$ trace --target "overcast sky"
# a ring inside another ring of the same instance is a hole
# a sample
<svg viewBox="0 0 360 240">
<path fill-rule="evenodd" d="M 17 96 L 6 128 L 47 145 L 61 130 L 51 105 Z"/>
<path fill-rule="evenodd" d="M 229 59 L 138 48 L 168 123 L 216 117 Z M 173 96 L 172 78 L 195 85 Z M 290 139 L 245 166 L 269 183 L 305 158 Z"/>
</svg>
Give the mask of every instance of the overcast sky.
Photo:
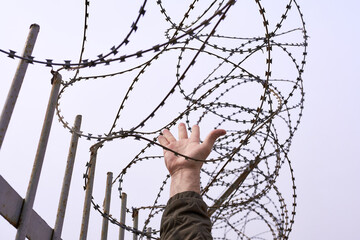
<svg viewBox="0 0 360 240">
<path fill-rule="evenodd" d="M 360 213 L 360 193 L 358 189 L 360 165 L 359 161 L 360 149 L 359 142 L 360 128 L 358 122 L 360 116 L 359 97 L 360 78 L 357 71 L 360 65 L 358 44 L 360 40 L 360 17 L 358 13 L 360 3 L 355 0 L 341 1 L 298 1 L 304 16 L 309 37 L 308 55 L 304 73 L 305 107 L 299 129 L 295 134 L 289 155 L 293 166 L 298 194 L 295 221 L 290 239 L 356 239 Z M 83 1 L 65 1 L 55 2 L 39 0 L 35 1 L 1 1 L 0 7 L 3 11 L 0 17 L 1 36 L 0 49 L 22 51 L 29 27 L 33 22 L 41 25 L 33 56 L 40 59 L 69 60 L 77 61 L 81 49 L 84 14 Z M 21 196 L 25 196 L 50 90 L 50 69 L 38 64 L 29 66 L 5 140 L 0 153 L 0 173 Z M 127 84 L 125 78 L 122 82 L 106 81 L 85 81 L 67 91 L 62 104 L 63 113 L 71 125 L 76 114 L 84 115 L 82 129 L 87 132 L 102 133 L 108 131 L 118 105 L 111 105 L 124 90 L 120 84 Z M 140 2 L 123 3 L 109 0 L 101 2 L 90 1 L 88 41 L 85 46 L 85 58 L 92 58 L 107 51 L 122 39 L 137 15 Z M 53 228 L 70 138 L 69 132 L 55 118 L 34 207 L 37 211 Z M 84 192 L 82 188 L 85 164 L 89 159 L 89 148 L 93 142 L 80 139 L 63 234 L 64 239 L 78 238 L 80 226 Z M 122 168 L 121 158 L 133 155 L 137 149 L 128 149 L 126 140 L 121 147 L 111 141 L 100 154 L 101 160 L 98 165 L 94 195 L 100 197 L 96 200 L 101 206 L 107 172 L 113 170 L 115 177 Z M 141 183 L 156 178 L 163 179 L 167 172 L 161 161 L 145 163 L 132 174 L 128 172 L 128 189 L 129 199 L 136 205 L 139 201 L 152 202 L 145 197 L 156 193 L 148 191 Z M 133 45 L 127 48 L 128 53 L 149 47 L 164 39 L 164 27 L 159 27 L 163 20 L 149 14 L 153 28 L 140 30 Z M 154 91 L 153 86 L 169 86 L 163 80 L 174 66 L 160 61 L 162 72 L 157 74 L 152 81 L 139 86 L 140 91 L 149 92 L 138 102 L 133 102 L 133 108 L 138 108 L 157 100 L 161 92 Z M 18 62 L 0 54 L 0 106 L 3 106 Z M 89 239 L 99 239 L 101 218 L 92 210 Z M 17 230 L 0 217 L 0 239 L 12 239 Z M 143 116 L 129 113 L 130 117 L 120 122 L 126 128 Z M 88 70 L 87 75 L 113 71 L 113 66 L 99 70 Z M 176 6 L 168 4 L 169 12 L 182 11 L 180 4 Z M 74 72 L 64 72 L 63 79 L 68 80 Z M 116 227 L 111 227 L 109 232 L 116 236 Z M 114 204 L 113 213 L 118 213 L 118 204 Z M 249 0 L 244 2 L 244 8 L 254 2 Z M 248 19 L 255 15 L 250 8 Z M 248 26 L 249 35 L 253 25 L 241 23 Z M 112 201 L 118 201 L 116 191 Z M 157 8 L 149 6 L 148 13 Z M 161 181 L 154 181 L 159 185 L 155 190 L 160 188 Z M 160 36 L 148 38 L 149 34 Z M 162 154 L 160 149 L 156 154 Z"/>
</svg>

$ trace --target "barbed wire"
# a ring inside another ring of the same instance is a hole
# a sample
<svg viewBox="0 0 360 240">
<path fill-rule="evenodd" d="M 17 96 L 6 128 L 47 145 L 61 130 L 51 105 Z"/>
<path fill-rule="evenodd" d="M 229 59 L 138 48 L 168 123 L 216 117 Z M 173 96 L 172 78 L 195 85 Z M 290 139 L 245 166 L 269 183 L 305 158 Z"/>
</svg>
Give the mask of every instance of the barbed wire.
<svg viewBox="0 0 360 240">
<path fill-rule="evenodd" d="M 251 36 L 239 35 L 236 21 L 244 21 L 247 17 L 239 15 L 243 3 L 235 0 L 213 0 L 205 6 L 197 0 L 190 1 L 185 11 L 176 17 L 169 13 L 166 1 L 155 1 L 159 12 L 169 26 L 164 31 L 165 40 L 151 47 L 146 47 L 126 55 L 121 55 L 123 48 L 136 38 L 136 33 L 146 17 L 148 1 L 144 0 L 141 4 L 138 14 L 124 38 L 107 52 L 90 59 L 83 59 L 87 37 L 90 0 L 85 0 L 85 12 L 83 38 L 80 56 L 77 62 L 69 60 L 57 61 L 50 59 L 38 60 L 33 56 L 20 57 L 14 50 L 0 50 L 11 58 L 23 59 L 31 63 L 52 67 L 59 67 L 58 71 L 75 71 L 74 77 L 62 83 L 56 110 L 60 123 L 73 134 L 74 130 L 62 114 L 61 103 L 65 93 L 68 89 L 81 82 L 122 76 L 129 73 L 133 74 L 132 80 L 121 100 L 111 125 L 107 127 L 106 133 L 79 131 L 75 133 L 86 139 L 97 141 L 90 150 L 94 154 L 109 141 L 131 139 L 144 143 L 137 154 L 127 160 L 124 166 L 113 182 L 114 187 L 117 182 L 120 199 L 130 168 L 147 161 L 156 161 L 164 157 L 153 153 L 154 149 L 164 148 L 191 161 L 199 161 L 161 146 L 157 140 L 163 129 L 170 129 L 183 120 L 190 131 L 193 124 L 225 129 L 227 134 L 219 138 L 214 145 L 212 154 L 201 171 L 201 194 L 209 206 L 209 213 L 213 226 L 213 239 L 288 239 L 293 225 L 296 212 L 296 189 L 294 171 L 288 155 L 293 137 L 298 128 L 303 112 L 304 98 L 303 81 L 302 77 L 307 55 L 308 37 L 302 12 L 296 0 L 283 0 L 266 7 L 267 2 L 258 0 L 252 1 L 258 13 L 250 12 L 246 14 L 259 16 L 260 21 L 247 23 L 251 28 L 261 31 L 261 35 Z M 146 113 L 141 121 L 126 129 L 119 122 L 126 107 L 137 101 L 134 96 L 134 90 L 141 86 L 147 72 L 155 71 L 153 65 L 170 53 L 176 54 L 175 72 L 171 86 L 152 109 L 146 109 Z M 162 213 L 167 202 L 162 195 L 170 177 L 166 174 L 152 203 L 127 208 L 128 214 L 138 209 L 147 213 L 142 228 L 137 229 L 121 223 L 111 214 L 106 214 L 93 198 L 92 203 L 95 210 L 111 222 L 128 231 L 138 234 L 140 238 L 149 237 L 148 226 L 152 227 L 151 238 L 155 239 L 159 237 L 158 222 L 154 222 L 154 217 Z M 177 109 L 177 115 L 155 129 L 151 125 L 151 121 L 158 118 L 164 108 L 171 109 L 170 100 L 175 97 L 184 104 Z M 81 75 L 82 71 L 88 68 L 99 68 L 109 64 L 122 66 L 116 71 L 98 74 Z M 291 197 L 283 193 L 277 181 L 284 176 L 283 169 L 286 164 L 289 179 L 285 180 L 290 188 L 284 191 L 291 191 Z M 84 189 L 86 189 L 91 162 L 87 162 L 84 176 Z M 188 77 L 195 72 L 201 72 L 196 79 Z M 133 59 L 136 64 L 128 67 L 126 61 Z M 290 17 L 295 24 L 286 24 Z M 253 59 L 255 66 L 250 63 Z"/>
</svg>

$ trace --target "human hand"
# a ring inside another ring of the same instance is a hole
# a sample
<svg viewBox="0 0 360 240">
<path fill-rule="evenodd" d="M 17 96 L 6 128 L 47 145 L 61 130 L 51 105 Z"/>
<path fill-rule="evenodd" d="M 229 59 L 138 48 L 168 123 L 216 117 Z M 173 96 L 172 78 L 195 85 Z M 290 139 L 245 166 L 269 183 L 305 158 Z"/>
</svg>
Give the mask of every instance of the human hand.
<svg viewBox="0 0 360 240">
<path fill-rule="evenodd" d="M 163 135 L 158 136 L 159 143 L 163 146 L 187 157 L 199 160 L 206 160 L 212 149 L 213 145 L 217 138 L 225 134 L 227 132 L 222 129 L 215 129 L 208 134 L 203 143 L 200 144 L 200 131 L 199 126 L 195 125 L 192 128 L 192 132 L 189 139 L 185 124 L 180 123 L 178 127 L 179 134 L 179 139 L 177 140 L 168 129 L 163 130 Z M 187 159 L 181 155 L 176 155 L 172 152 L 164 149 L 164 154 L 165 164 L 172 178 L 172 185 L 170 190 L 171 196 L 178 192 L 185 191 L 191 191 L 200 192 L 200 170 L 204 162 Z"/>
</svg>

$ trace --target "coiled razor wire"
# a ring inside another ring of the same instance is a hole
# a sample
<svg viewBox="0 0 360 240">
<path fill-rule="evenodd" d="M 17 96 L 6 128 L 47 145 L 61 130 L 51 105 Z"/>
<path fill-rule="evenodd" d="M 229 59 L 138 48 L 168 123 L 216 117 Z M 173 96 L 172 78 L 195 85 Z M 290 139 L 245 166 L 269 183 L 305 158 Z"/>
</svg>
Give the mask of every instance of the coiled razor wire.
<svg viewBox="0 0 360 240">
<path fill-rule="evenodd" d="M 61 62 L 50 59 L 39 60 L 32 56 L 21 57 L 12 50 L 0 50 L 11 58 L 24 59 L 33 64 L 41 64 L 51 68 L 60 67 L 58 71 L 75 71 L 74 77 L 64 82 L 58 98 L 57 113 L 59 120 L 70 132 L 74 131 L 62 114 L 61 101 L 67 89 L 83 81 L 101 81 L 108 78 L 120 78 L 130 72 L 132 80 L 120 102 L 112 124 L 107 132 L 102 134 L 80 131 L 76 133 L 88 140 L 97 140 L 90 152 L 95 153 L 109 141 L 131 139 L 137 140 L 136 144 L 143 147 L 126 162 L 113 184 L 118 187 L 120 197 L 129 174 L 136 164 L 141 167 L 142 163 L 161 160 L 164 156 L 154 154 L 154 149 L 163 148 L 156 140 L 164 128 L 170 129 L 183 120 L 189 129 L 195 124 L 225 129 L 228 133 L 216 141 L 211 157 L 206 161 L 201 173 L 201 194 L 209 206 L 209 215 L 213 224 L 213 239 L 288 239 L 294 222 L 296 203 L 296 188 L 292 165 L 288 155 L 294 134 L 298 128 L 303 111 L 304 97 L 302 73 L 306 62 L 308 37 L 300 7 L 295 0 L 263 1 L 257 0 L 245 2 L 232 0 L 228 1 L 213 0 L 205 5 L 196 0 L 176 4 L 187 4 L 184 12 L 172 12 L 167 9 L 174 3 L 158 0 L 152 11 L 158 11 L 164 20 L 164 40 L 153 46 L 124 55 L 123 49 L 135 39 L 140 27 L 146 23 L 147 8 L 150 3 L 145 0 L 141 3 L 138 14 L 124 38 L 107 52 L 92 59 L 83 59 L 87 35 L 90 1 L 86 0 L 83 40 L 80 57 L 77 63 L 67 60 Z M 146 113 L 142 120 L 134 123 L 127 130 L 120 121 L 124 111 L 137 101 L 133 96 L 136 89 L 149 80 L 146 74 L 163 70 L 155 64 L 170 54 L 175 57 L 173 78 L 169 80 L 172 86 L 162 92 L 162 97 L 153 108 L 139 110 Z M 131 232 L 148 237 L 147 227 L 151 227 L 151 239 L 159 238 L 159 222 L 153 218 L 162 213 L 166 204 L 167 197 L 162 195 L 170 177 L 166 175 L 160 184 L 152 183 L 156 188 L 160 188 L 149 204 L 128 207 L 126 212 L 133 213 L 134 209 L 147 212 L 142 228 L 135 229 L 118 221 L 113 215 L 104 213 L 93 197 L 92 202 L 95 210 L 115 224 Z M 102 68 L 110 64 L 118 66 L 119 71 L 87 76 L 80 73 L 90 68 Z M 177 106 L 173 102 L 181 102 L 174 117 L 161 121 L 163 114 Z M 285 181 L 290 188 L 291 196 L 281 192 Z M 257 35 L 248 35 L 241 27 L 245 24 Z M 88 162 L 84 176 L 86 190 L 90 163 Z M 175 152 L 190 161 L 200 161 Z M 247 21 L 247 16 L 252 16 L 256 21 Z M 154 127 L 154 122 L 161 122 Z"/>
</svg>

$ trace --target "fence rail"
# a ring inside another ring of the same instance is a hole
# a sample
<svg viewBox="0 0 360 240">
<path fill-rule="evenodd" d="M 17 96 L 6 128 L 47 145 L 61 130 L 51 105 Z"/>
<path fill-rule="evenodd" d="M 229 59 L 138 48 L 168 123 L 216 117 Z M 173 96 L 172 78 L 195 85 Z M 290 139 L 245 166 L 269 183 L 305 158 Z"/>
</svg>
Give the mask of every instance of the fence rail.
<svg viewBox="0 0 360 240">
<path fill-rule="evenodd" d="M 12 225 L 17 228 L 19 221 L 24 200 L 10 185 L 0 174 L 0 214 Z M 30 239 L 43 240 L 47 240 L 51 239 L 53 233 L 53 229 L 35 212 L 37 211 L 31 210 L 31 217 L 27 229 L 26 237 Z"/>
</svg>

